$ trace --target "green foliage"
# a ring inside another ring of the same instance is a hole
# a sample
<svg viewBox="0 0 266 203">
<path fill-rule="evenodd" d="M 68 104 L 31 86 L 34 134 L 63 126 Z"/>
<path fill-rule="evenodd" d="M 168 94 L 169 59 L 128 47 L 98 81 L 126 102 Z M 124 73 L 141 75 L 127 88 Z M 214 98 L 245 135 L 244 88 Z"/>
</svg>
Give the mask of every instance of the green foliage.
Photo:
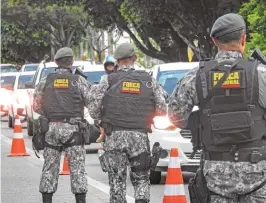
<svg viewBox="0 0 266 203">
<path fill-rule="evenodd" d="M 31 0 L 2 0 L 2 23 L 1 27 L 2 41 L 2 45 L 1 49 L 2 53 L 2 61 L 19 60 L 25 60 L 33 62 L 39 61 L 43 59 L 44 54 L 50 54 L 50 47 L 53 46 L 56 50 L 64 46 L 72 47 L 78 44 L 84 34 L 84 29 L 88 24 L 88 17 L 87 13 L 83 11 L 83 6 L 76 3 L 81 1 L 74 1 L 71 3 L 67 1 L 63 1 L 45 0 L 41 1 Z M 22 50 L 24 46 L 25 51 Z"/>
<path fill-rule="evenodd" d="M 265 55 L 266 53 L 266 0 L 251 0 L 247 3 L 243 4 L 241 8 L 239 13 L 244 17 L 247 22 L 248 26 L 247 35 L 248 33 L 246 52 L 246 54 L 248 57 L 255 48 L 259 48 Z"/>
</svg>

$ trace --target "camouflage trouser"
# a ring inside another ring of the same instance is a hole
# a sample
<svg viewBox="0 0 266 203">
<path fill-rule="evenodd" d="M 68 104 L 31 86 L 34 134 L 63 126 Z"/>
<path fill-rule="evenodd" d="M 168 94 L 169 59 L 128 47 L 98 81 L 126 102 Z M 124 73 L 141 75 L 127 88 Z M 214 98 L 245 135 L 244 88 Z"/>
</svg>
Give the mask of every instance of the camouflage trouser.
<svg viewBox="0 0 266 203">
<path fill-rule="evenodd" d="M 129 161 L 127 156 L 124 152 L 119 155 L 117 153 L 112 157 L 114 157 L 113 164 L 111 164 L 112 166 L 111 171 L 108 172 L 109 181 L 110 189 L 110 203 L 126 203 L 126 189 L 127 169 L 128 163 L 132 166 L 138 164 L 137 161 Z M 149 171 L 133 172 L 130 169 L 130 178 L 135 191 L 135 199 L 141 199 L 145 200 L 149 202 L 150 185 L 149 176 Z M 117 163 L 117 157 L 121 160 Z"/>
<path fill-rule="evenodd" d="M 135 199 L 138 200 L 142 199 L 149 202 L 150 198 L 150 189 L 149 170 L 144 168 L 148 166 L 144 164 L 149 163 L 150 155 L 150 151 L 149 142 L 147 134 L 131 131 L 117 131 L 113 132 L 111 136 L 106 136 L 106 141 L 104 147 L 107 153 L 109 158 L 108 162 L 109 168 L 108 172 L 110 189 L 110 203 L 126 203 L 126 190 L 127 168 L 128 164 L 130 167 L 130 178 L 134 188 L 135 194 Z"/>
<path fill-rule="evenodd" d="M 87 180 L 85 174 L 85 157 L 86 153 L 83 146 L 73 146 L 71 147 L 65 148 L 65 152 L 70 172 L 71 190 L 73 194 L 83 193 L 87 193 Z M 42 173 L 39 190 L 42 193 L 52 193 L 56 192 L 57 188 L 59 175 L 61 154 L 62 152 L 51 148 L 45 147 L 43 155 L 44 159 L 44 163 Z M 78 126 L 72 125 L 65 123 L 49 123 L 49 130 L 46 134 L 45 141 L 54 146 L 64 146 L 61 144 L 68 141 L 71 137 L 73 132 L 78 131 Z"/>
<path fill-rule="evenodd" d="M 227 162 L 209 161 L 205 161 L 204 166 L 204 173 L 207 183 L 208 189 L 217 195 L 211 195 L 211 203 L 266 203 L 266 185 L 265 185 L 259 189 L 257 189 L 266 179 L 266 161 L 264 160 L 256 164 L 252 164 L 247 162 Z M 256 190 L 253 192 L 251 191 Z"/>
</svg>

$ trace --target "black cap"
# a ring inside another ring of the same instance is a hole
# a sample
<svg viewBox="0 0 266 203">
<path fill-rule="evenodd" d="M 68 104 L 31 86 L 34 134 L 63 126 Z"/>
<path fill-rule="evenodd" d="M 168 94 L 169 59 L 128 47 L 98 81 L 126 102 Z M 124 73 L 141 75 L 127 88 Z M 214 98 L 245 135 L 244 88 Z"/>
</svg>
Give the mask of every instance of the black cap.
<svg viewBox="0 0 266 203">
<path fill-rule="evenodd" d="M 229 13 L 218 18 L 215 22 L 213 26 L 211 31 L 210 36 L 215 38 L 223 36 L 243 29 L 246 28 L 246 25 L 244 20 L 243 17 L 237 14 L 231 13 Z"/>
</svg>

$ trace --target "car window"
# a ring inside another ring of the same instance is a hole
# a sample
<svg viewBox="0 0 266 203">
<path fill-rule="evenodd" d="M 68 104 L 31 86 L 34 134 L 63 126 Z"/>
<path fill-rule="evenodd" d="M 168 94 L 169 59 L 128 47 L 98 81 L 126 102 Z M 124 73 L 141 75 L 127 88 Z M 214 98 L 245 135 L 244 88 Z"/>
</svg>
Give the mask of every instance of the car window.
<svg viewBox="0 0 266 203">
<path fill-rule="evenodd" d="M 16 88 L 21 89 L 26 89 L 25 84 L 27 82 L 29 82 L 33 80 L 33 76 L 35 75 L 21 75 L 20 77 L 19 75 L 18 83 L 18 87 Z"/>
<path fill-rule="evenodd" d="M 25 65 L 24 72 L 31 71 L 36 71 L 38 67 L 38 65 Z"/>
<path fill-rule="evenodd" d="M 1 88 L 4 88 L 9 89 L 14 87 L 14 83 L 15 83 L 16 76 L 1 76 Z"/>
<path fill-rule="evenodd" d="M 43 78 L 48 76 L 48 74 L 53 73 L 55 73 L 55 71 L 57 67 L 50 67 L 48 68 L 43 68 L 40 76 L 40 80 L 39 81 L 43 79 Z M 72 66 L 71 70 L 72 68 L 72 70 L 76 68 L 76 67 L 80 67 L 78 66 Z"/>
<path fill-rule="evenodd" d="M 157 82 L 162 85 L 162 86 L 164 89 L 168 94 L 169 95 L 171 95 L 173 91 L 176 86 L 177 82 L 189 71 L 187 70 L 170 70 L 166 71 L 162 71 L 158 72 L 157 78 Z"/>
<path fill-rule="evenodd" d="M 96 71 L 94 72 L 84 72 L 87 77 L 87 80 L 89 83 L 100 82 L 101 78 L 105 73 L 105 71 Z"/>
<path fill-rule="evenodd" d="M 12 72 L 17 72 L 17 70 L 15 66 L 9 65 L 2 65 L 0 66 L 1 72 L 1 73 Z"/>
<path fill-rule="evenodd" d="M 48 76 L 48 74 L 53 73 L 56 71 L 54 70 L 58 67 L 51 67 L 47 68 L 43 68 L 41 73 L 39 81 L 41 81 L 43 78 Z"/>
</svg>

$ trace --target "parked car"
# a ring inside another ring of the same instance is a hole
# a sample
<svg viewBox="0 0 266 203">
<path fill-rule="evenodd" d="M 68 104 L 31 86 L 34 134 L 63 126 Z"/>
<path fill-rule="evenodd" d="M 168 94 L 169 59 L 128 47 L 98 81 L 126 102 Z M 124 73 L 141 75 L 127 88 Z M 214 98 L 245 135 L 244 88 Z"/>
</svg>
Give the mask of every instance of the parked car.
<svg viewBox="0 0 266 203">
<path fill-rule="evenodd" d="M 191 136 L 191 132 L 188 130 L 179 128 L 173 125 L 169 119 L 167 115 L 165 116 L 158 116 L 154 118 L 154 123 L 152 126 L 152 132 L 149 136 L 151 148 L 152 148 L 155 142 L 159 142 L 162 147 L 164 151 L 165 157 L 160 158 L 155 171 L 151 171 L 150 180 L 152 184 L 158 184 L 161 179 L 161 171 L 167 171 L 170 153 L 171 148 L 178 148 L 182 171 L 195 172 L 199 166 L 199 159 L 200 157 L 198 153 L 194 156 L 193 160 L 189 158 L 192 152 Z M 190 70 L 198 66 L 199 63 L 195 62 L 186 63 L 180 62 L 176 63 L 170 63 L 158 65 L 155 66 L 150 73 L 156 80 L 164 89 L 170 97 L 178 81 Z"/>
<path fill-rule="evenodd" d="M 15 82 L 18 72 L 5 72 L 7 73 L 3 73 L 0 75 L 1 79 L 0 78 L 1 84 L 1 89 L 0 93 L 1 97 L 0 101 L 1 109 L 1 116 L 7 116 L 8 114 L 8 106 L 10 102 L 12 102 L 11 98 L 14 87 Z"/>
<path fill-rule="evenodd" d="M 18 72 L 15 65 L 9 64 L 0 64 L 0 72 L 3 73 L 14 72 Z"/>
<path fill-rule="evenodd" d="M 8 127 L 11 128 L 14 126 L 14 122 L 16 115 L 18 115 L 22 123 L 23 122 L 25 121 L 27 116 L 25 107 L 29 102 L 27 92 L 25 85 L 26 82 L 28 82 L 32 81 L 35 71 L 30 71 L 32 72 L 19 72 L 16 76 L 15 82 L 13 88 L 13 90 L 11 94 L 11 101 L 8 106 L 8 116 L 9 114 L 8 123 Z"/>
<path fill-rule="evenodd" d="M 21 72 L 34 71 L 36 71 L 38 67 L 39 64 L 24 64 L 21 69 Z"/>
</svg>

